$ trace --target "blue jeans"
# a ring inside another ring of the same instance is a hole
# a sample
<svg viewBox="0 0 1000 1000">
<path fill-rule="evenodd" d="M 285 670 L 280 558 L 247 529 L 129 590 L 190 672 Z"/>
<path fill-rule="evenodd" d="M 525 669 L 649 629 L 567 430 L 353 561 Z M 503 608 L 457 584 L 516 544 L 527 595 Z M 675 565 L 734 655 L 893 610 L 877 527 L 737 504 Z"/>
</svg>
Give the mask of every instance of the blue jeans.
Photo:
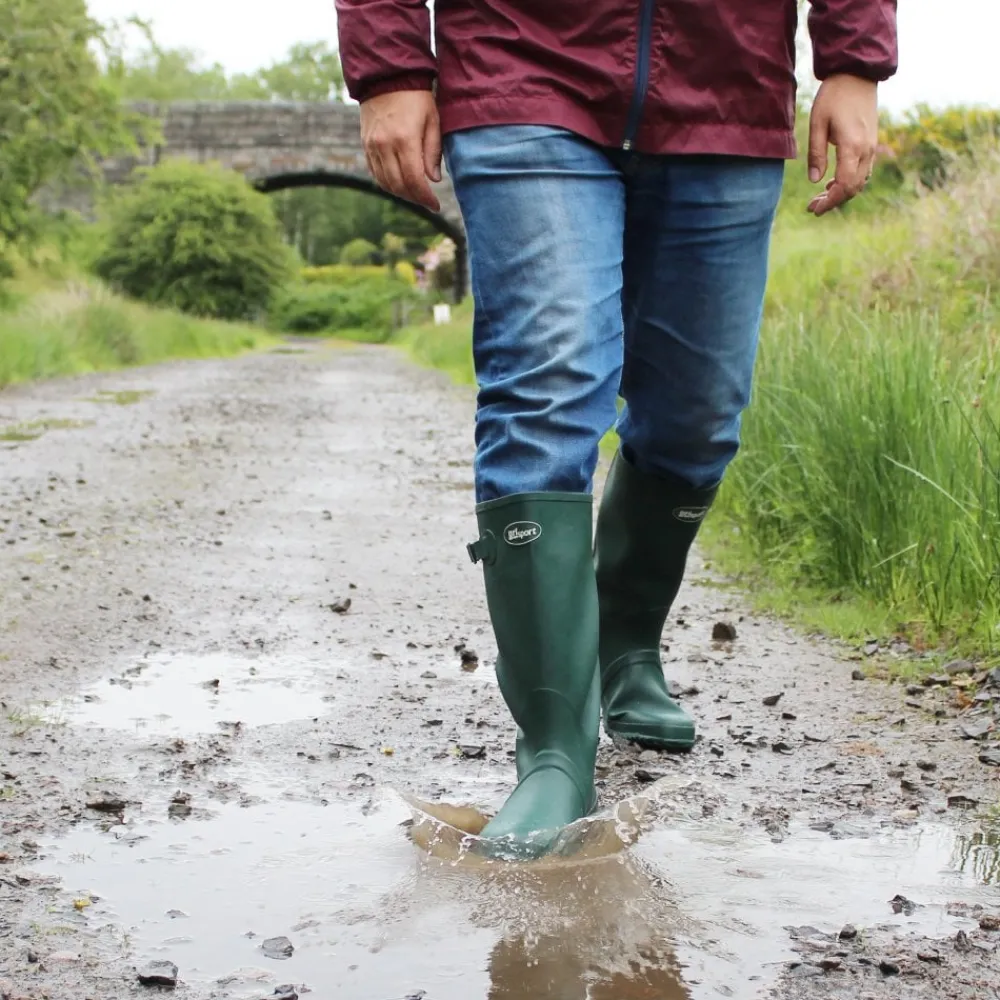
<svg viewBox="0 0 1000 1000">
<path fill-rule="evenodd" d="M 741 415 L 749 400 L 766 279 L 770 233 L 783 178 L 783 161 L 707 156 L 651 156 L 601 148 L 566 131 L 540 126 L 498 126 L 453 133 L 446 138 L 445 154 L 466 224 L 475 309 L 474 354 L 478 385 L 475 475 L 478 502 L 533 491 L 592 492 L 600 439 L 616 422 L 624 453 L 640 471 L 679 479 L 697 489 L 716 486 L 738 449 Z"/>
</svg>

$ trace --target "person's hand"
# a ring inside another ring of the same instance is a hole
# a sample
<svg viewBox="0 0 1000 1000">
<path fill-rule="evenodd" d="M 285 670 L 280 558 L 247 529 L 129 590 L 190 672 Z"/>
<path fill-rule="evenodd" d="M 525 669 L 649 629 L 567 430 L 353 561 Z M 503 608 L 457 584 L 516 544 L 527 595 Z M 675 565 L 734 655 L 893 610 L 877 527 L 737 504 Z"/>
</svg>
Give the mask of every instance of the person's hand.
<svg viewBox="0 0 1000 1000">
<path fill-rule="evenodd" d="M 819 90 L 811 112 L 808 164 L 810 182 L 819 183 L 827 174 L 830 144 L 836 147 L 835 177 L 828 183 L 825 191 L 811 200 L 807 209 L 816 216 L 821 216 L 842 205 L 861 192 L 872 173 L 878 140 L 878 115 L 877 84 L 859 77 L 848 75 L 836 75 L 825 80 Z"/>
<path fill-rule="evenodd" d="M 361 104 L 361 137 L 369 169 L 379 186 L 390 193 L 436 211 L 440 211 L 440 204 L 429 183 L 441 181 L 441 136 L 437 106 L 431 90 L 391 92 L 369 99 Z"/>
</svg>

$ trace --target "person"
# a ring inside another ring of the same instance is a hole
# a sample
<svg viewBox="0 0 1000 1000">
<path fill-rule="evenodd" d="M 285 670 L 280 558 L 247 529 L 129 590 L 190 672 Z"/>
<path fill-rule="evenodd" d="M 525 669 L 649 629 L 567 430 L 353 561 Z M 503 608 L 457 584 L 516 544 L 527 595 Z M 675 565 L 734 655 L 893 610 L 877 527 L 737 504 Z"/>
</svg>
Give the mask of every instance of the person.
<svg viewBox="0 0 1000 1000">
<path fill-rule="evenodd" d="M 742 410 L 748 405 L 767 271 L 769 240 L 787 160 L 795 157 L 797 0 L 437 0 L 434 49 L 425 0 L 336 0 L 341 55 L 348 92 L 361 104 L 361 133 L 370 173 L 386 191 L 437 211 L 442 149 L 466 226 L 475 312 L 473 336 L 477 383 L 475 482 L 479 534 L 469 553 L 483 566 L 488 607 L 497 643 L 499 687 L 517 725 L 517 786 L 482 835 L 544 850 L 547 835 L 592 811 L 600 714 L 610 736 L 665 750 L 688 750 L 695 740 L 695 724 L 668 694 L 658 653 L 662 630 L 684 572 L 688 551 L 738 446 Z M 860 193 L 871 173 L 877 144 L 878 86 L 897 69 L 896 0 L 813 0 L 808 19 L 819 86 L 811 111 L 807 169 L 814 184 L 828 176 L 831 145 L 836 169 L 807 208 L 822 217 Z M 620 440 L 593 529 L 592 494 L 600 440 L 613 425 Z"/>
</svg>

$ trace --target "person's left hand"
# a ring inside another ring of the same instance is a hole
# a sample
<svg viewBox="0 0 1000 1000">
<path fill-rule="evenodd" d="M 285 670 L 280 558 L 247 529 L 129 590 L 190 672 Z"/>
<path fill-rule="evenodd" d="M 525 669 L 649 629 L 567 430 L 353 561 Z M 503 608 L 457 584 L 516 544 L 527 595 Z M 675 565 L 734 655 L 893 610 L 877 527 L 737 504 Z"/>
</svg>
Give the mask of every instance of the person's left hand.
<svg viewBox="0 0 1000 1000">
<path fill-rule="evenodd" d="M 834 178 L 828 183 L 825 191 L 811 200 L 807 210 L 819 217 L 843 205 L 862 191 L 873 170 L 878 139 L 878 116 L 877 83 L 858 77 L 844 74 L 830 77 L 822 83 L 811 111 L 808 163 L 809 179 L 818 184 L 826 175 L 828 167 L 829 145 L 836 147 L 836 166 Z"/>
</svg>

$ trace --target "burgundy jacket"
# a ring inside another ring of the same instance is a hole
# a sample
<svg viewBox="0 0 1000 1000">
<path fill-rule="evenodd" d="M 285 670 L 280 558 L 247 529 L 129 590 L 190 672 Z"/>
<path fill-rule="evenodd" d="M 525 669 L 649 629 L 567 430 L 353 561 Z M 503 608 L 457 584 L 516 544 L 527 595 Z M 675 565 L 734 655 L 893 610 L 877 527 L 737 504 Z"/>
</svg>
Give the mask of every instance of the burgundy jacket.
<svg viewBox="0 0 1000 1000">
<path fill-rule="evenodd" d="M 435 88 L 444 133 L 481 125 L 538 124 L 566 128 L 602 145 L 653 153 L 719 153 L 772 158 L 794 157 L 796 0 L 435 0 L 436 57 L 431 44 L 431 17 L 425 0 L 336 0 L 342 62 L 350 95 L 359 101 L 391 91 Z M 809 20 L 818 79 L 845 72 L 882 82 L 897 69 L 896 0 L 813 0 Z"/>
</svg>

